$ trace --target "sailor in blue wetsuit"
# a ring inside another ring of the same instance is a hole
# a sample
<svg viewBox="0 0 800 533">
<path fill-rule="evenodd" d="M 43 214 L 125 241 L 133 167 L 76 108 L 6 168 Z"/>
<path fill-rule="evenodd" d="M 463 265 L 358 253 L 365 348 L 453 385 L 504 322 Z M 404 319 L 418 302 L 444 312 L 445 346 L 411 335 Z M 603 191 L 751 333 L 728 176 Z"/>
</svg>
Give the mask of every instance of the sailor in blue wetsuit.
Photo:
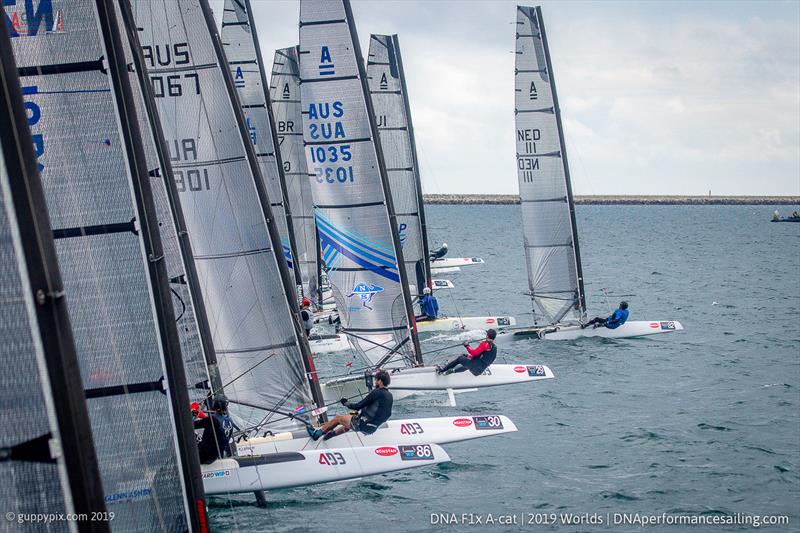
<svg viewBox="0 0 800 533">
<path fill-rule="evenodd" d="M 233 424 L 227 413 L 228 400 L 222 395 L 217 395 L 212 404 L 212 411 L 208 417 L 194 419 L 194 429 L 203 429 L 202 438 L 198 445 L 199 456 L 201 464 L 209 464 L 225 456 L 230 454 L 229 440 L 233 430 Z"/>
<path fill-rule="evenodd" d="M 415 317 L 417 322 L 435 320 L 438 316 L 439 309 L 438 302 L 435 296 L 433 296 L 430 288 L 426 287 L 423 290 L 423 296 L 420 298 L 419 303 L 422 314 Z"/>
<path fill-rule="evenodd" d="M 617 328 L 626 322 L 629 316 L 628 303 L 624 301 L 621 301 L 618 308 L 608 318 L 597 317 L 593 319 L 585 324 L 581 325 L 581 328 L 585 328 L 591 325 L 595 328 L 604 326 L 609 329 L 615 329 Z"/>
</svg>

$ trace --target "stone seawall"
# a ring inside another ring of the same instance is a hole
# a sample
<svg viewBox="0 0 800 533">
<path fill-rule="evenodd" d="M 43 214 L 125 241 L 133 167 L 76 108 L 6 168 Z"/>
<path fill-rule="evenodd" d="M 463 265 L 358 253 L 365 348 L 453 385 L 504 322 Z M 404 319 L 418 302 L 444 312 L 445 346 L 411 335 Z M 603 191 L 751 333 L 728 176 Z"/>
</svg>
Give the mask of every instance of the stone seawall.
<svg viewBox="0 0 800 533">
<path fill-rule="evenodd" d="M 604 205 L 626 204 L 631 205 L 800 205 L 800 196 L 629 196 L 593 195 L 591 196 L 575 196 L 575 203 L 585 205 L 589 204 Z M 428 204 L 452 205 L 459 204 L 486 204 L 490 205 L 507 204 L 520 204 L 519 195 L 482 195 L 460 194 L 425 194 L 424 201 Z"/>
</svg>

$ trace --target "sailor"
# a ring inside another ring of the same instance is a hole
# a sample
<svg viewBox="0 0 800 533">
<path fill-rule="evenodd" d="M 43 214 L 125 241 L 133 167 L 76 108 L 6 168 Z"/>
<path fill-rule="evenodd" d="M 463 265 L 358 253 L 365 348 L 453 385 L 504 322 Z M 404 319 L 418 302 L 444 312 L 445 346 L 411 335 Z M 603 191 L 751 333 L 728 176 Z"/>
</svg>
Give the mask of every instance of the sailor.
<svg viewBox="0 0 800 533">
<path fill-rule="evenodd" d="M 416 321 L 418 322 L 434 320 L 437 318 L 439 310 L 438 302 L 435 296 L 432 295 L 432 290 L 428 287 L 423 288 L 423 295 L 420 299 L 419 302 L 422 314 L 415 317 Z"/>
<path fill-rule="evenodd" d="M 384 370 L 379 370 L 374 377 L 375 386 L 361 402 L 353 403 L 349 402 L 347 398 L 343 398 L 339 401 L 347 408 L 359 412 L 354 415 L 340 415 L 325 423 L 320 428 L 314 429 L 310 425 L 307 429 L 311 438 L 316 441 L 323 435 L 326 440 L 346 432 L 351 429 L 369 435 L 373 433 L 392 416 L 393 396 L 387 388 L 390 383 L 390 375 Z"/>
<path fill-rule="evenodd" d="M 208 417 L 207 413 L 202 410 L 200 404 L 197 402 L 192 402 L 190 405 L 190 409 L 192 413 L 193 419 L 203 419 Z"/>
<path fill-rule="evenodd" d="M 448 247 L 446 243 L 443 243 L 441 247 L 437 250 L 430 252 L 430 261 L 434 261 L 443 257 L 448 253 Z"/>
<path fill-rule="evenodd" d="M 233 428 L 232 422 L 227 413 L 228 400 L 222 395 L 217 395 L 212 404 L 212 411 L 209 416 L 194 421 L 194 429 L 203 429 L 202 438 L 198 445 L 199 456 L 201 464 L 209 464 L 231 453 L 229 441 Z"/>
<path fill-rule="evenodd" d="M 780 216 L 778 211 L 776 209 L 773 214 L 772 220 L 774 221 L 778 221 L 780 220 Z"/>
<path fill-rule="evenodd" d="M 615 329 L 617 328 L 626 322 L 629 316 L 628 303 L 624 301 L 621 301 L 618 308 L 608 318 L 597 317 L 586 323 L 581 325 L 582 329 L 591 325 L 595 328 L 604 326 L 610 329 Z"/>
<path fill-rule="evenodd" d="M 497 347 L 494 342 L 496 336 L 496 332 L 493 328 L 486 331 L 486 338 L 474 349 L 469 346 L 469 343 L 463 343 L 469 355 L 462 355 L 451 361 L 445 366 L 437 366 L 437 373 L 441 374 L 446 373 L 452 370 L 455 373 L 463 372 L 469 370 L 475 377 L 481 374 L 495 361 L 497 354 Z"/>
<path fill-rule="evenodd" d="M 301 304 L 301 309 L 300 314 L 303 325 L 307 339 L 310 336 L 313 325 L 313 314 L 310 308 L 311 304 L 310 300 L 307 298 L 303 298 Z"/>
</svg>

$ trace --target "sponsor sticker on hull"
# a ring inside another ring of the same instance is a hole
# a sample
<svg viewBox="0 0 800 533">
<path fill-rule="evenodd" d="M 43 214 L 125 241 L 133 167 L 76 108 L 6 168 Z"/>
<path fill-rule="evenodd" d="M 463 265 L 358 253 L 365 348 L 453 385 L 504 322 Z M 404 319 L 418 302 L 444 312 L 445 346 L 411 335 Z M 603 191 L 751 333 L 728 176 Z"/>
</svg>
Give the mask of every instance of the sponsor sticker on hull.
<svg viewBox="0 0 800 533">
<path fill-rule="evenodd" d="M 428 444 L 422 444 L 418 445 L 406 445 L 400 446 L 400 456 L 402 461 L 413 460 L 434 460 L 434 455 L 431 446 Z"/>
<path fill-rule="evenodd" d="M 527 371 L 526 367 L 519 365 L 521 366 L 516 366 L 514 367 L 514 371 L 518 373 L 523 373 Z"/>
<path fill-rule="evenodd" d="M 650 328 L 655 329 L 659 329 L 660 327 L 660 323 L 656 322 L 651 322 L 649 325 Z"/>
<path fill-rule="evenodd" d="M 389 457 L 398 454 L 398 449 L 394 447 L 389 446 L 380 447 L 375 449 L 375 453 L 380 456 L 385 457 Z"/>
<path fill-rule="evenodd" d="M 202 475 L 202 479 L 212 479 L 226 477 L 230 476 L 231 474 L 230 470 L 221 470 L 217 471 L 204 472 Z"/>
<path fill-rule="evenodd" d="M 474 422 L 477 430 L 498 430 L 504 428 L 502 420 L 499 416 L 493 415 L 488 416 L 475 416 L 471 418 L 475 421 Z"/>
<path fill-rule="evenodd" d="M 472 421 L 471 419 L 467 418 L 458 418 L 453 421 L 453 424 L 458 427 L 464 427 L 471 426 L 473 422 Z"/>
<path fill-rule="evenodd" d="M 540 365 L 532 365 L 527 367 L 528 376 L 535 377 L 545 376 L 546 374 L 544 366 Z"/>
<path fill-rule="evenodd" d="M 662 321 L 661 323 L 660 321 L 660 326 L 661 330 L 674 330 L 676 329 L 675 324 L 673 321 Z"/>
</svg>

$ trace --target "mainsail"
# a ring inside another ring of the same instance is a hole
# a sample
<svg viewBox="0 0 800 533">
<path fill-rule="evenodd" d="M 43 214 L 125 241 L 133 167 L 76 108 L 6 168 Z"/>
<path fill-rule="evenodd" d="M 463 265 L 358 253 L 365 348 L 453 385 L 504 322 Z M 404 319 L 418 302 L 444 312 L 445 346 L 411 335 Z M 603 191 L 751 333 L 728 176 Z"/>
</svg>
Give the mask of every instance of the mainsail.
<svg viewBox="0 0 800 533">
<path fill-rule="evenodd" d="M 115 2 L 118 25 L 126 30 L 122 43 L 141 135 L 141 141 L 151 185 L 173 303 L 185 372 L 191 400 L 201 402 L 206 398 L 210 389 L 220 387 L 215 353 L 193 262 L 193 256 L 175 184 L 167 148 L 164 142 L 152 92 L 138 41 L 129 2 Z"/>
<path fill-rule="evenodd" d="M 0 6 L 0 98 L 0 305 L 3 315 L 0 326 L 0 420 L 3 430 L 0 434 L 0 504 L 12 523 L 15 516 L 78 513 L 101 513 L 106 510 L 78 365 L 50 228 L 36 162 L 7 29 Z M 64 521 L 47 524 L 50 531 L 77 531 L 77 524 Z M 36 531 L 42 526 L 31 521 L 25 524 L 13 524 L 12 530 Z M 93 523 L 92 531 L 109 531 L 108 522 Z"/>
<path fill-rule="evenodd" d="M 304 142 L 315 207 L 322 257 L 329 270 L 328 275 L 343 327 L 357 351 L 373 365 L 403 366 L 413 363 L 420 352 L 412 327 L 413 313 L 409 296 L 402 286 L 407 285 L 405 269 L 398 267 L 403 257 L 390 195 L 386 194 L 388 183 L 367 85 L 366 74 L 348 0 L 300 0 L 300 71 Z"/>
<path fill-rule="evenodd" d="M 553 73 L 540 8 L 517 6 L 515 89 L 515 110 L 518 177 L 522 211 L 524 245 L 530 292 L 532 299 L 536 324 L 550 324 L 581 321 L 585 314 L 585 303 L 576 225 L 568 164 Z"/>
<path fill-rule="evenodd" d="M 153 204 L 130 93 L 118 29 L 111 4 L 104 0 L 66 0 L 38 3 L 36 12 L 31 1 L 8 8 L 11 20 L 25 21 L 12 29 L 12 39 L 62 276 L 106 503 L 115 514 L 112 528 L 118 531 L 163 530 L 200 530 L 204 505 L 198 459 L 187 405 L 188 397 Z"/>
<path fill-rule="evenodd" d="M 278 137 L 278 143 L 286 179 L 286 189 L 296 247 L 296 263 L 299 268 L 304 295 L 322 304 L 319 293 L 319 250 L 313 211 L 313 201 L 303 142 L 298 50 L 297 46 L 277 50 L 274 58 L 271 81 L 271 97 Z"/>
<path fill-rule="evenodd" d="M 249 0 L 225 0 L 221 34 L 222 42 L 237 92 L 249 135 L 253 145 L 280 236 L 281 242 L 288 266 L 292 269 L 296 284 L 301 285 L 301 276 L 295 265 L 296 248 L 289 203 L 287 199 L 284 171 L 275 142 L 277 136 L 264 68 Z"/>
<path fill-rule="evenodd" d="M 204 0 L 139 0 L 134 3 L 134 14 L 164 134 L 171 152 L 172 165 L 211 329 L 224 392 L 232 403 L 231 412 L 242 429 L 257 426 L 274 430 L 298 428 L 302 422 L 284 415 L 310 412 L 314 403 L 307 373 L 313 386 L 317 385 L 308 345 L 302 335 L 292 294 L 293 288 L 251 142 L 247 132 L 210 8 Z"/>
<path fill-rule="evenodd" d="M 430 278 L 430 267 L 421 184 L 408 97 L 398 39 L 397 35 L 371 35 L 367 69 L 370 91 L 392 196 L 407 275 L 409 282 L 415 282 L 416 294 L 421 294 L 424 287 L 429 286 Z"/>
</svg>

